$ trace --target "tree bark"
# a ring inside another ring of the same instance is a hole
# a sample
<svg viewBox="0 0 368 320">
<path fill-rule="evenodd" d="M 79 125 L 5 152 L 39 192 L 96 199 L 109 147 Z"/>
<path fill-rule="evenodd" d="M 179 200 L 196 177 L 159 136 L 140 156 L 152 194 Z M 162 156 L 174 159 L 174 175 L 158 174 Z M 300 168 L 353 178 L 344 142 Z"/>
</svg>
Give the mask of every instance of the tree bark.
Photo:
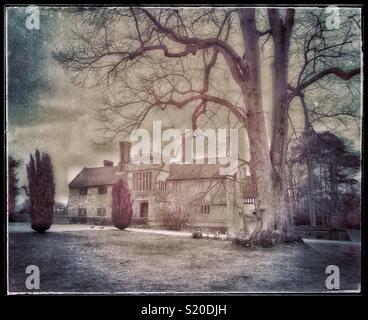
<svg viewBox="0 0 368 320">
<path fill-rule="evenodd" d="M 310 225 L 312 226 L 316 226 L 316 216 L 315 212 L 313 194 L 314 190 L 313 171 L 313 164 L 309 148 L 309 145 L 307 145 L 307 165 L 308 185 L 308 204 L 310 221 Z"/>
<path fill-rule="evenodd" d="M 269 9 L 268 14 L 274 47 L 274 59 L 272 67 L 273 101 L 272 126 L 272 136 L 270 153 L 273 170 L 273 185 L 275 196 L 280 199 L 279 203 L 276 207 L 277 212 L 276 217 L 276 228 L 283 232 L 287 232 L 291 229 L 293 224 L 286 189 L 285 191 L 286 173 L 285 169 L 288 139 L 288 110 L 289 106 L 288 91 L 288 80 L 289 58 L 290 39 L 292 30 L 294 23 L 294 9 L 287 9 L 285 16 L 282 20 L 279 9 Z"/>
<path fill-rule="evenodd" d="M 244 57 L 248 67 L 248 76 L 242 88 L 244 103 L 246 107 L 249 144 L 250 152 L 250 172 L 257 190 L 257 196 L 256 209 L 259 219 L 252 236 L 257 236 L 259 232 L 269 233 L 273 231 L 275 226 L 275 216 L 274 207 L 277 199 L 274 196 L 272 177 L 272 166 L 269 151 L 269 146 L 267 138 L 266 126 L 262 102 L 262 90 L 260 72 L 259 31 L 256 28 L 255 9 L 239 9 L 239 17 L 241 30 L 244 42 L 245 52 Z"/>
<path fill-rule="evenodd" d="M 337 228 L 341 226 L 337 212 L 338 204 L 338 185 L 336 179 L 337 171 L 336 166 L 332 165 L 330 165 L 328 169 L 330 184 L 331 210 L 331 227 L 333 228 Z"/>
<path fill-rule="evenodd" d="M 314 185 L 313 166 L 313 162 L 311 153 L 310 148 L 309 139 L 312 135 L 311 125 L 309 118 L 308 109 L 303 95 L 301 93 L 300 98 L 303 109 L 304 119 L 304 135 L 307 140 L 306 143 L 306 156 L 308 187 L 308 204 L 310 223 L 311 226 L 316 226 L 316 216 L 314 204 Z"/>
<path fill-rule="evenodd" d="M 292 216 L 293 220 L 295 215 L 296 209 L 296 202 L 295 185 L 293 179 L 293 174 L 294 176 L 293 170 L 293 166 L 294 165 L 290 164 L 287 166 L 288 170 L 288 184 L 290 188 L 290 194 L 289 198 L 291 198 L 291 207 L 292 213 L 291 211 Z"/>
</svg>

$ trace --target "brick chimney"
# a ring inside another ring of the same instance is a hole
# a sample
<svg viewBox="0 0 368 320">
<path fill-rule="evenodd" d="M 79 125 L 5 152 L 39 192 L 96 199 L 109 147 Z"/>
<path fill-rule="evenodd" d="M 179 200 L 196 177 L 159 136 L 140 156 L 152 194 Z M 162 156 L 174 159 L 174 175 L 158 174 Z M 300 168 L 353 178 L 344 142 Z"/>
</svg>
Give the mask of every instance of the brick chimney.
<svg viewBox="0 0 368 320">
<path fill-rule="evenodd" d="M 119 157 L 119 171 L 121 172 L 125 172 L 127 169 L 127 165 L 130 161 L 130 154 L 131 146 L 130 142 L 122 141 L 120 142 L 119 143 L 120 152 Z"/>
<path fill-rule="evenodd" d="M 103 160 L 103 166 L 106 167 L 111 167 L 115 164 L 111 161 L 107 160 Z"/>
</svg>

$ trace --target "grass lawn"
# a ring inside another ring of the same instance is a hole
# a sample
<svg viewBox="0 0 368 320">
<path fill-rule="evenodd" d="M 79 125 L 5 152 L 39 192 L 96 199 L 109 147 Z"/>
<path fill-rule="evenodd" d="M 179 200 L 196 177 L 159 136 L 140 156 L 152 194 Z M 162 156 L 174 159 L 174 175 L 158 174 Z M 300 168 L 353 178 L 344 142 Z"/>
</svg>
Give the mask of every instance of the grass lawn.
<svg viewBox="0 0 368 320">
<path fill-rule="evenodd" d="M 27 276 L 25 270 L 28 265 L 37 265 L 40 269 L 40 291 L 65 292 L 249 292 L 318 292 L 325 291 L 326 269 L 327 265 L 336 265 L 340 268 L 341 290 L 357 290 L 360 286 L 360 246 L 351 244 L 321 243 L 313 243 L 306 245 L 285 245 L 268 249 L 253 249 L 236 247 L 227 241 L 208 239 L 197 239 L 114 230 L 105 230 L 39 234 L 35 233 L 9 233 L 9 292 L 27 291 L 24 284 Z"/>
</svg>

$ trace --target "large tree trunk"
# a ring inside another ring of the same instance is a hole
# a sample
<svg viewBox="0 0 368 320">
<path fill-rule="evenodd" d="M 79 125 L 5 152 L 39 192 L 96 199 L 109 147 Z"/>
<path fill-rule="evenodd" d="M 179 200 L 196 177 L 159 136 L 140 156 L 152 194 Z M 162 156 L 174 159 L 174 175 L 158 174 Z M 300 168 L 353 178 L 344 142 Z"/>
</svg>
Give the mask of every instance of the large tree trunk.
<svg viewBox="0 0 368 320">
<path fill-rule="evenodd" d="M 272 69 L 273 97 L 272 130 L 272 136 L 270 153 L 273 170 L 273 184 L 275 196 L 281 200 L 279 204 L 276 208 L 277 212 L 276 217 L 276 228 L 282 232 L 287 232 L 291 231 L 293 225 L 292 221 L 286 187 L 286 169 L 285 171 L 286 162 L 288 139 L 288 109 L 289 105 L 288 94 L 288 79 L 290 39 L 294 21 L 294 10 L 290 9 L 286 10 L 285 17 L 281 18 L 279 9 L 269 9 L 268 13 L 274 50 L 274 59 Z"/>
<path fill-rule="evenodd" d="M 290 210 L 287 197 L 285 168 L 286 162 L 288 126 L 288 60 L 291 32 L 294 21 L 294 11 L 288 9 L 284 23 L 280 18 L 278 10 L 269 10 L 269 16 L 271 31 L 274 41 L 273 92 L 273 118 L 272 128 L 273 132 L 271 150 L 268 143 L 264 113 L 262 102 L 262 88 L 261 84 L 259 38 L 260 34 L 256 27 L 255 9 L 240 9 L 239 14 L 240 25 L 244 42 L 245 51 L 244 56 L 248 69 L 248 73 L 241 88 L 247 113 L 247 122 L 250 156 L 250 169 L 257 191 L 257 201 L 256 206 L 258 218 L 258 223 L 250 239 L 251 244 L 271 245 L 277 240 L 290 239 L 289 233 L 292 228 Z"/>
<path fill-rule="evenodd" d="M 243 37 L 245 49 L 244 57 L 248 67 L 248 76 L 242 89 L 244 101 L 247 112 L 247 119 L 250 156 L 250 172 L 258 193 L 256 206 L 258 219 L 257 225 L 251 237 L 259 239 L 261 237 L 267 238 L 271 234 L 275 227 L 275 213 L 274 209 L 277 204 L 278 200 L 274 193 L 272 177 L 273 175 L 266 130 L 266 126 L 262 101 L 262 92 L 260 72 L 259 33 L 256 28 L 255 13 L 255 9 L 240 9 L 239 12 L 240 25 Z"/>
</svg>

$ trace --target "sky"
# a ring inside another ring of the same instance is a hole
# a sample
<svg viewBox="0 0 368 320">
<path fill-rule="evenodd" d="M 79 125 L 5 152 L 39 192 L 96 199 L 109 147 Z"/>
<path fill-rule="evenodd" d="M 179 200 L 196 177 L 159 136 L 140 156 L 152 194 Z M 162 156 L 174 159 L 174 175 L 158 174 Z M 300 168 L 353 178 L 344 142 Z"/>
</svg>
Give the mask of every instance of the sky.
<svg viewBox="0 0 368 320">
<path fill-rule="evenodd" d="M 91 90 L 76 89 L 71 83 L 67 75 L 56 64 L 50 55 L 66 32 L 68 23 L 61 10 L 40 9 L 40 29 L 27 30 L 26 25 L 26 20 L 28 16 L 24 8 L 8 9 L 8 101 L 8 153 L 21 160 L 21 166 L 19 170 L 20 185 L 27 184 L 25 164 L 29 162 L 29 154 L 37 149 L 50 154 L 54 168 L 56 188 L 56 201 L 67 202 L 68 182 L 85 166 L 100 166 L 105 158 L 118 161 L 117 145 L 113 145 L 103 148 L 94 146 L 91 137 L 97 125 L 91 117 L 91 109 L 98 107 L 97 100 Z M 18 202 L 23 200 L 21 196 Z"/>
<path fill-rule="evenodd" d="M 8 96 L 8 153 L 22 162 L 19 171 L 20 185 L 27 185 L 25 164 L 29 161 L 29 154 L 37 149 L 50 154 L 54 168 L 56 188 L 56 201 L 67 202 L 68 192 L 68 184 L 83 167 L 90 167 L 101 166 L 104 159 L 118 162 L 118 138 L 112 143 L 102 147 L 93 143 L 95 134 L 99 124 L 92 116 L 93 110 L 102 106 L 101 98 L 102 94 L 99 90 L 76 87 L 71 82 L 70 78 L 52 58 L 52 52 L 60 48 L 71 35 L 71 27 L 74 22 L 70 15 L 62 8 L 55 9 L 49 8 L 40 9 L 40 28 L 29 30 L 26 25 L 29 15 L 24 8 L 7 8 L 7 34 Z M 177 127 L 185 127 L 187 123 L 183 119 L 188 117 L 185 111 L 177 112 L 173 115 L 153 114 L 150 120 L 164 120 L 166 125 Z M 270 59 L 265 59 L 262 63 L 263 72 L 262 77 L 264 91 L 271 91 Z M 270 108 L 272 99 L 271 95 L 265 95 L 263 102 L 267 119 L 271 116 Z M 18 204 L 23 201 L 25 197 L 19 197 Z M 266 57 L 268 52 L 262 54 Z"/>
</svg>

